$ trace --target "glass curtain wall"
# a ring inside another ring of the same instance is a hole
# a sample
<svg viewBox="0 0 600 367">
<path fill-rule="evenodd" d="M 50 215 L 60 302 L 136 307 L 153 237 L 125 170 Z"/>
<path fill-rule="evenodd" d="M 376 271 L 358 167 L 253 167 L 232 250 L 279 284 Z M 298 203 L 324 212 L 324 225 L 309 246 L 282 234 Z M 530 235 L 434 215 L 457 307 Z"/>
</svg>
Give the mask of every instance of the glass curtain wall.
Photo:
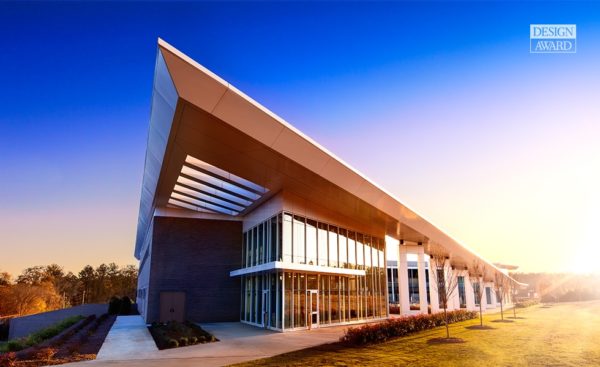
<svg viewBox="0 0 600 367">
<path fill-rule="evenodd" d="M 385 249 L 385 240 L 289 213 L 283 212 L 250 229 L 243 234 L 243 244 L 242 267 L 250 267 L 274 261 L 313 265 L 326 267 L 364 270 L 366 275 L 342 275 L 281 271 L 264 272 L 242 276 L 242 302 L 240 315 L 242 320 L 255 325 L 278 329 L 307 328 L 314 318 L 309 316 L 310 300 L 310 291 L 316 291 L 318 302 L 318 321 L 320 325 L 336 324 L 383 317 L 387 316 Z"/>
</svg>

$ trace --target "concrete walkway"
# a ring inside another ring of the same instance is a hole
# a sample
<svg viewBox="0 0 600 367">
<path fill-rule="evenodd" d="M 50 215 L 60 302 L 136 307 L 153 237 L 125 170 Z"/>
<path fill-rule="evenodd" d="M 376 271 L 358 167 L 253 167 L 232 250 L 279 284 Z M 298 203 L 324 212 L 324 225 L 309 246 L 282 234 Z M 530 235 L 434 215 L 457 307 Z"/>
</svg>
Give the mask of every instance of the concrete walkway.
<svg viewBox="0 0 600 367">
<path fill-rule="evenodd" d="M 118 316 L 115 322 L 109 332 L 97 356 L 97 360 L 112 360 L 127 359 L 133 354 L 146 355 L 144 354 L 158 352 L 156 345 L 141 316 L 138 315 L 134 316 Z"/>
<path fill-rule="evenodd" d="M 97 359 L 92 361 L 70 364 L 70 366 L 88 366 L 92 365 L 109 366 L 149 367 L 156 366 L 221 366 L 268 357 L 297 350 L 337 341 L 342 336 L 346 326 L 333 327 L 283 333 L 264 330 L 237 322 L 227 323 L 201 324 L 203 328 L 217 337 L 221 341 L 217 342 L 158 351 L 152 338 L 145 326 L 140 316 L 125 316 L 117 319 L 98 355 Z"/>
</svg>

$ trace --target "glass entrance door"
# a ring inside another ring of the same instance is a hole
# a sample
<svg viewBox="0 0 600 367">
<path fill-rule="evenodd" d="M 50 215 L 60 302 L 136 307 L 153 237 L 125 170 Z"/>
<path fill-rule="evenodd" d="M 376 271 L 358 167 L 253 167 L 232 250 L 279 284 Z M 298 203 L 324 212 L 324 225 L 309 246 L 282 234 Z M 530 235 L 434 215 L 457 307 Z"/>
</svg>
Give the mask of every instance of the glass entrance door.
<svg viewBox="0 0 600 367">
<path fill-rule="evenodd" d="M 319 303 L 318 290 L 307 290 L 307 324 L 310 329 L 318 327 L 319 323 Z"/>
</svg>

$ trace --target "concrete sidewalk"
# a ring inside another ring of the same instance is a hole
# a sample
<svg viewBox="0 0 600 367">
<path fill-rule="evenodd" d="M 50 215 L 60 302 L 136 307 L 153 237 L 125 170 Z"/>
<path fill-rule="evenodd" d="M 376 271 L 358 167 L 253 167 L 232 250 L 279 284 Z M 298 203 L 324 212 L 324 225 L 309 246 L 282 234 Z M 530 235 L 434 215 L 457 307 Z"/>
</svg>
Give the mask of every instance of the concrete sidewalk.
<svg viewBox="0 0 600 367">
<path fill-rule="evenodd" d="M 96 360 L 71 364 L 69 366 L 91 366 L 89 365 L 142 367 L 163 366 L 221 366 L 268 357 L 297 350 L 337 341 L 348 326 L 332 327 L 284 333 L 270 331 L 261 329 L 237 322 L 227 323 L 201 324 L 203 328 L 217 337 L 221 341 L 217 342 L 158 351 L 152 338 L 140 316 L 128 316 L 124 319 L 118 318 L 110 332 L 105 343 L 101 349 Z"/>
<path fill-rule="evenodd" d="M 128 359 L 132 354 L 141 355 L 158 352 L 158 349 L 146 325 L 141 316 L 136 315 L 134 316 L 118 316 L 107 336 L 97 356 L 97 360 L 111 360 Z"/>
</svg>

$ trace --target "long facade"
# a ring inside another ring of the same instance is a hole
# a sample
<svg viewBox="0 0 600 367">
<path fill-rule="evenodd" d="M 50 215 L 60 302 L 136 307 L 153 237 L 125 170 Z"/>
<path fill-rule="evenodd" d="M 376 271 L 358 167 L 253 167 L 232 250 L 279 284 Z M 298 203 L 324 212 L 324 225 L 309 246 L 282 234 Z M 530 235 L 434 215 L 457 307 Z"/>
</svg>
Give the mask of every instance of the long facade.
<svg viewBox="0 0 600 367">
<path fill-rule="evenodd" d="M 388 303 L 398 304 L 402 314 L 437 312 L 440 306 L 427 254 L 444 252 L 447 260 L 444 266 L 459 275 L 458 289 L 449 305 L 450 309 L 475 309 L 478 289 L 469 277 L 472 263 L 484 264 L 488 269 L 481 290 L 486 293 L 486 307 L 497 305 L 491 283 L 498 274 L 513 282 L 508 276 L 404 205 L 396 198 L 276 115 L 164 41 L 159 40 L 155 70 L 150 123 L 134 254 L 140 261 L 137 304 L 146 322 L 173 320 L 203 322 L 236 321 L 284 332 L 389 318 Z M 387 259 L 388 253 L 394 253 L 396 260 Z"/>
</svg>

